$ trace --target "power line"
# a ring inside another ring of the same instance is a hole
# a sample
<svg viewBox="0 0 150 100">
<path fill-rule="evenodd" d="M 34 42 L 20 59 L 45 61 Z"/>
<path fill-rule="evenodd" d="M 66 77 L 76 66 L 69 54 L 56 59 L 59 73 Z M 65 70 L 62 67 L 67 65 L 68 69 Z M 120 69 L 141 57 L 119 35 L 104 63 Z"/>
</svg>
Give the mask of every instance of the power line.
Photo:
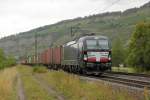
<svg viewBox="0 0 150 100">
<path fill-rule="evenodd" d="M 101 9 L 102 12 L 105 11 L 117 3 L 121 1 L 122 0 L 117 0 L 113 2 L 108 6 L 102 10 Z"/>
</svg>

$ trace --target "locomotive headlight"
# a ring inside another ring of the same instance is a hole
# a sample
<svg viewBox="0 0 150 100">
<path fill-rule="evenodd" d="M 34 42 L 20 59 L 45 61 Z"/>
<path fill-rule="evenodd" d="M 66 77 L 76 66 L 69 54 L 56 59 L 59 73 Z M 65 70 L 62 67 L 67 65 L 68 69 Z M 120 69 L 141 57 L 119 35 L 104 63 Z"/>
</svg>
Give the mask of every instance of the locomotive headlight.
<svg viewBox="0 0 150 100">
<path fill-rule="evenodd" d="M 84 61 L 87 61 L 87 55 L 84 55 Z"/>
<path fill-rule="evenodd" d="M 108 60 L 111 61 L 111 56 L 109 54 Z"/>
</svg>

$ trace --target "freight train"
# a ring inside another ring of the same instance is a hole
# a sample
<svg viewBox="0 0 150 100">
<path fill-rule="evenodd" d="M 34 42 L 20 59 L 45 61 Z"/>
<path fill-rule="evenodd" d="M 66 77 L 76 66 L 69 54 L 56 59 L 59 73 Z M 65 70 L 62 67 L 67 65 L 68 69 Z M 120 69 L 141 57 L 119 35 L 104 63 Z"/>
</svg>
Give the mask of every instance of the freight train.
<svg viewBox="0 0 150 100">
<path fill-rule="evenodd" d="M 111 64 L 112 66 L 111 57 L 111 46 L 110 41 L 107 37 L 103 36 L 83 36 L 78 39 L 74 40 L 67 43 L 58 47 L 53 48 L 49 48 L 43 52 L 37 55 L 37 58 L 34 54 L 34 56 L 29 56 L 22 62 L 25 64 L 33 64 L 31 65 L 38 64 L 42 64 L 48 66 L 49 68 L 56 69 L 61 69 L 70 72 L 88 74 L 100 74 L 104 72 L 105 71 L 111 70 Z"/>
</svg>

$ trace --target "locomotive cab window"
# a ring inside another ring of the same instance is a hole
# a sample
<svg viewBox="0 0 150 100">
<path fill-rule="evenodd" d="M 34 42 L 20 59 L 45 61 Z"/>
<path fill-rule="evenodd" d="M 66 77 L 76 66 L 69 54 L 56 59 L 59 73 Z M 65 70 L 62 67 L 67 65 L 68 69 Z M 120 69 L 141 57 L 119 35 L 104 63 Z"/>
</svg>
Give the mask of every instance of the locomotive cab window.
<svg viewBox="0 0 150 100">
<path fill-rule="evenodd" d="M 108 40 L 104 39 L 100 40 L 98 40 L 99 48 L 100 49 L 106 49 L 104 50 L 109 49 Z"/>
<path fill-rule="evenodd" d="M 97 41 L 95 40 L 86 40 L 87 49 L 97 49 Z"/>
<path fill-rule="evenodd" d="M 91 40 L 86 40 L 86 43 L 87 49 L 97 49 L 108 50 L 109 49 L 109 45 L 108 40 L 104 39 L 94 40 L 95 39 Z"/>
</svg>

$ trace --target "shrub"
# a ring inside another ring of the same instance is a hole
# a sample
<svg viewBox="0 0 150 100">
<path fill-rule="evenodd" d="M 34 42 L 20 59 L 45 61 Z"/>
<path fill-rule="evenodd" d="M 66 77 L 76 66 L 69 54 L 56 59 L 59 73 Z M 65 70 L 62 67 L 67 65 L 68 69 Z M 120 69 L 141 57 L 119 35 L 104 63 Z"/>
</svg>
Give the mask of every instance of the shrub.
<svg viewBox="0 0 150 100">
<path fill-rule="evenodd" d="M 34 66 L 33 68 L 33 72 L 36 73 L 46 73 L 47 71 L 46 67 L 42 66 Z"/>
<path fill-rule="evenodd" d="M 12 56 L 6 56 L 3 51 L 4 50 L 0 49 L 0 69 L 4 69 L 4 68 L 12 66 L 16 64 L 16 61 L 14 57 Z"/>
</svg>

